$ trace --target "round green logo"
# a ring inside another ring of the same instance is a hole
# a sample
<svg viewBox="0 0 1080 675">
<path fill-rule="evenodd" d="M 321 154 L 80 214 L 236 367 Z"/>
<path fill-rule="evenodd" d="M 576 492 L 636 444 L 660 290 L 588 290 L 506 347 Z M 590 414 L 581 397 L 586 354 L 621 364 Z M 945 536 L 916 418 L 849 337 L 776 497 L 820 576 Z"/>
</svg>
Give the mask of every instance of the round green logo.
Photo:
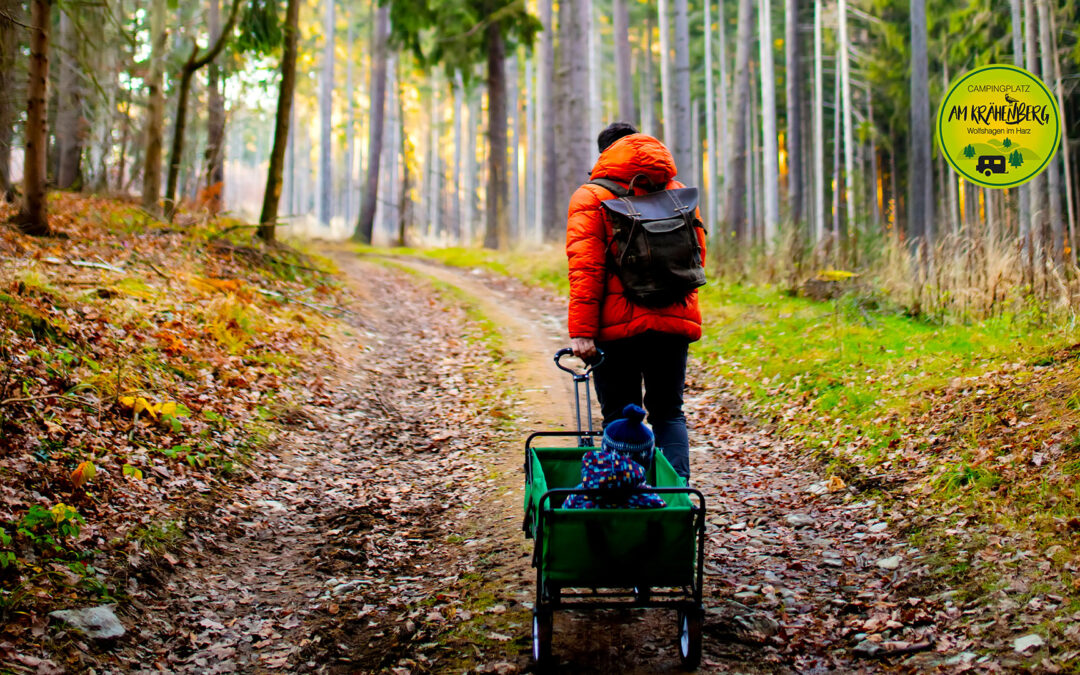
<svg viewBox="0 0 1080 675">
<path fill-rule="evenodd" d="M 1021 68 L 1009 65 L 990 65 L 968 72 L 952 83 L 938 110 L 938 140 L 946 159 L 954 169 L 970 182 L 990 188 L 1014 187 L 1028 181 L 1045 169 L 1060 144 L 1060 114 L 1054 96 L 1038 77 Z"/>
</svg>

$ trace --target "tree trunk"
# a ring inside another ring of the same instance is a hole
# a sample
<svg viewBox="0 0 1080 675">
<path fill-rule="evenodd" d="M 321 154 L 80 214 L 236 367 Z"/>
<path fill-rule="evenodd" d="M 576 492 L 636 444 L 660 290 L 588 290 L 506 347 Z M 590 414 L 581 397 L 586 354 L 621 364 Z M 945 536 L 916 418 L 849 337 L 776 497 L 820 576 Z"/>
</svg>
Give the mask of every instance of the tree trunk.
<svg viewBox="0 0 1080 675">
<path fill-rule="evenodd" d="M 588 57 L 585 61 L 587 77 L 588 96 L 586 100 L 588 113 L 587 122 L 588 135 L 595 137 L 599 132 L 602 116 L 602 97 L 600 87 L 599 73 L 600 53 L 600 40 L 598 35 L 593 29 L 593 3 L 589 0 L 588 5 L 588 11 L 583 14 L 585 25 L 584 36 L 588 51 Z"/>
<path fill-rule="evenodd" d="M 763 181 L 763 242 L 768 253 L 772 251 L 778 230 L 779 206 L 778 147 L 776 129 L 775 77 L 771 23 L 770 0 L 759 0 L 760 52 L 761 68 L 760 72 L 761 98 L 762 107 L 761 114 Z"/>
<path fill-rule="evenodd" d="M 509 137 L 508 196 L 508 206 L 509 236 L 507 246 L 520 240 L 519 199 L 520 195 L 519 182 L 520 177 L 518 167 L 519 156 L 521 116 L 519 110 L 518 62 L 516 54 L 512 53 L 506 61 L 508 133 Z"/>
<path fill-rule="evenodd" d="M 824 148 L 824 106 L 822 12 L 822 0 L 814 0 L 814 67 L 813 142 L 814 164 L 813 170 L 814 196 L 814 242 L 819 245 L 825 236 L 825 198 L 824 181 L 825 171 Z"/>
<path fill-rule="evenodd" d="M 225 116 L 224 101 L 221 90 L 221 68 L 215 63 L 210 63 L 208 69 L 207 96 L 207 142 L 205 154 L 207 198 L 206 205 L 210 214 L 215 215 L 222 210 L 224 203 Z M 209 0 L 209 22 L 210 42 L 216 42 L 221 36 L 220 16 L 220 0 Z"/>
<path fill-rule="evenodd" d="M 803 83 L 799 60 L 800 40 L 798 24 L 799 16 L 799 0 L 786 0 L 785 47 L 785 74 L 787 115 L 786 129 L 788 182 L 788 203 L 790 220 L 797 228 L 803 218 L 803 204 L 801 115 Z"/>
<path fill-rule="evenodd" d="M 488 121 L 488 139 L 490 150 L 488 164 L 486 216 L 484 246 L 490 249 L 505 249 L 509 243 L 509 216 L 507 198 L 507 106 L 505 45 L 498 22 L 491 22 L 486 29 L 487 51 Z M 576 44 L 586 44 L 584 40 Z"/>
<path fill-rule="evenodd" d="M 58 159 L 56 181 L 58 189 L 81 189 L 81 161 L 83 137 L 83 118 L 81 88 L 78 69 L 79 41 L 76 35 L 70 12 L 75 11 L 71 5 L 60 10 L 59 31 L 59 41 L 60 45 L 57 111 L 55 135 L 58 148 Z"/>
<path fill-rule="evenodd" d="M 369 86 L 371 105 L 369 128 L 369 145 L 365 183 L 360 215 L 352 239 L 359 242 L 370 244 L 372 240 L 372 233 L 377 202 L 379 164 L 381 156 L 386 88 L 387 41 L 389 30 L 389 6 L 384 4 L 379 7 L 374 25 L 373 51 Z"/>
<path fill-rule="evenodd" d="M 1055 12 L 1050 7 L 1049 16 L 1051 31 L 1051 47 L 1053 58 L 1054 88 L 1060 114 L 1062 118 L 1062 131 L 1061 148 L 1063 157 L 1065 190 L 1067 210 L 1068 237 L 1071 263 L 1075 266 L 1077 262 L 1075 222 L 1075 209 L 1067 123 L 1063 97 L 1063 85 L 1058 48 Z"/>
<path fill-rule="evenodd" d="M 615 47 L 616 75 L 616 82 L 618 102 L 618 116 L 621 121 L 636 122 L 634 111 L 633 84 L 631 70 L 631 50 L 629 38 L 629 24 L 627 0 L 613 0 L 613 31 Z"/>
<path fill-rule="evenodd" d="M 198 44 L 194 45 L 191 54 L 182 68 L 172 143 L 170 151 L 165 198 L 167 219 L 171 221 L 175 213 L 177 205 L 176 194 L 177 184 L 184 151 L 184 146 L 188 100 L 192 79 L 197 71 L 212 62 L 222 50 L 235 24 L 241 0 L 234 0 L 225 28 L 206 53 L 199 56 Z"/>
<path fill-rule="evenodd" d="M 558 108 L 555 83 L 558 76 L 555 70 L 555 26 L 552 8 L 552 0 L 539 0 L 539 17 L 543 27 L 540 37 L 540 46 L 537 75 L 539 115 L 539 137 L 537 141 L 538 156 L 537 203 L 538 227 L 546 240 L 557 241 L 565 236 L 565 226 L 560 222 L 557 190 L 558 178 L 558 167 L 556 155 L 556 119 Z M 471 152 L 475 153 L 475 148 L 470 145 Z M 470 125 L 474 124 L 470 115 Z"/>
<path fill-rule="evenodd" d="M 672 88 L 673 84 L 671 70 L 670 38 L 668 0 L 658 0 L 658 17 L 660 57 L 662 120 L 662 138 L 670 147 L 674 140 L 674 102 Z"/>
<path fill-rule="evenodd" d="M 705 0 L 704 5 L 705 71 L 705 116 L 707 153 L 706 174 L 706 180 L 701 181 L 701 189 L 707 190 L 705 215 L 709 222 L 718 220 L 717 213 L 717 201 L 720 190 L 717 184 L 717 161 L 718 157 L 716 131 L 716 117 L 715 113 L 713 91 L 712 35 L 711 0 Z"/>
<path fill-rule="evenodd" d="M 1027 183 L 1029 195 L 1030 221 L 1022 226 L 1026 225 L 1025 247 L 1029 264 L 1033 263 L 1034 248 L 1042 243 L 1042 224 L 1045 220 L 1044 207 L 1045 179 L 1041 173 Z M 1027 70 L 1038 76 L 1040 72 L 1036 48 L 1037 30 L 1034 0 L 1025 0 L 1025 66 Z"/>
<path fill-rule="evenodd" d="M 641 115 L 641 130 L 648 135 L 656 135 L 655 112 L 655 85 L 653 71 L 653 21 L 651 14 L 647 16 L 645 27 L 644 51 L 641 55 L 642 66 L 640 103 Z"/>
<path fill-rule="evenodd" d="M 676 168 L 680 172 L 681 180 L 695 185 L 700 184 L 700 177 L 693 174 L 693 162 L 691 121 L 690 70 L 689 54 L 690 46 L 687 7 L 687 0 L 675 0 L 675 28 L 674 43 L 675 55 L 674 92 L 674 138 L 668 141 L 669 146 L 673 144 L 673 152 Z"/>
<path fill-rule="evenodd" d="M 468 247 L 475 243 L 474 229 L 477 200 L 478 172 L 477 161 L 477 140 L 480 123 L 480 93 L 475 90 L 471 92 L 466 91 L 467 106 L 468 110 L 467 140 L 465 144 L 464 175 L 464 197 L 462 221 L 463 243 Z"/>
<path fill-rule="evenodd" d="M 143 185 L 142 202 L 144 209 L 156 215 L 159 211 L 159 202 L 161 190 L 161 171 L 164 117 L 164 87 L 162 82 L 167 54 L 166 0 L 152 0 L 150 12 L 150 32 L 152 48 L 150 70 L 147 80 L 148 88 L 148 98 L 145 149 L 143 167 Z"/>
<path fill-rule="evenodd" d="M 459 69 L 456 73 L 453 85 L 454 109 L 454 150 L 453 183 L 451 187 L 451 203 L 452 213 L 450 218 L 454 236 L 457 241 L 461 243 L 463 205 L 462 201 L 464 194 L 462 190 L 463 163 L 466 150 L 463 146 L 465 141 L 464 122 L 465 109 L 463 79 Z"/>
<path fill-rule="evenodd" d="M 275 121 L 274 139 L 269 163 L 267 181 L 259 222 L 258 235 L 266 242 L 274 242 L 282 184 L 283 162 L 288 139 L 290 118 L 295 90 L 298 44 L 300 0 L 288 0 L 284 28 L 284 42 L 281 60 L 281 79 Z"/>
<path fill-rule="evenodd" d="M 835 73 L 833 99 L 834 103 L 833 152 L 832 199 L 833 221 L 830 239 L 835 264 L 839 264 L 840 243 L 845 237 L 841 217 L 843 210 L 840 199 L 842 193 L 841 176 L 841 121 L 842 117 L 841 112 L 841 70 L 839 66 L 839 54 L 834 64 Z"/>
<path fill-rule="evenodd" d="M 1056 267 L 1060 267 L 1064 261 L 1064 229 L 1062 220 L 1060 167 L 1056 156 L 1047 164 L 1046 177 L 1049 195 L 1049 210 L 1048 208 L 1050 244 L 1047 252 Z M 1041 47 L 1041 64 L 1043 77 L 1053 82 L 1053 89 L 1057 90 L 1057 83 L 1051 79 L 1057 57 L 1052 51 L 1053 42 L 1049 15 L 1052 10 L 1046 0 L 1039 0 L 1037 4 Z M 1064 114 L 1063 108 L 1059 113 Z"/>
<path fill-rule="evenodd" d="M 736 54 L 733 88 L 735 95 L 735 122 L 732 137 L 731 166 L 725 173 L 729 178 L 729 188 L 727 200 L 726 231 L 733 235 L 738 246 L 737 251 L 740 255 L 747 238 L 746 212 L 744 199 L 746 191 L 747 138 L 746 111 L 750 94 L 749 87 L 749 63 L 752 34 L 751 24 L 753 17 L 751 0 L 739 0 Z"/>
<path fill-rule="evenodd" d="M 333 158 L 333 126 L 332 122 L 335 55 L 335 0 L 325 0 L 324 24 L 322 32 L 324 41 L 319 100 L 320 112 L 320 154 L 319 177 L 319 204 L 318 213 L 319 223 L 329 228 L 333 213 L 333 178 L 332 174 Z"/>
<path fill-rule="evenodd" d="M 49 41 L 51 26 L 52 0 L 31 0 L 30 56 L 27 118 L 24 141 L 24 175 L 23 202 L 20 212 L 16 217 L 16 224 L 23 233 L 36 236 L 45 236 L 51 234 L 47 216 L 46 193 L 47 102 L 48 98 Z"/>
<path fill-rule="evenodd" d="M 1010 0 L 1012 31 L 1013 59 L 1014 65 L 1021 67 L 1025 66 L 1023 31 L 1022 11 L 1021 9 L 1023 0 Z M 1028 242 L 1027 233 L 1030 222 L 1030 192 L 1029 185 L 1025 184 L 1016 188 L 1018 208 L 1018 235 L 1025 251 Z"/>
<path fill-rule="evenodd" d="M 534 217 L 533 187 L 535 180 L 533 157 L 537 154 L 535 144 L 537 126 L 534 75 L 533 70 L 534 60 L 530 54 L 525 53 L 523 63 L 524 90 L 523 95 L 523 135 L 519 144 L 523 149 L 523 157 L 524 173 L 518 185 L 518 212 L 517 216 L 518 228 L 523 241 L 530 243 L 539 243 L 539 231 L 533 227 Z"/>
<path fill-rule="evenodd" d="M 728 97 L 729 86 L 728 79 L 726 36 L 727 28 L 724 2 L 718 2 L 719 64 L 719 85 L 717 89 L 718 118 L 715 122 L 718 140 L 718 151 L 716 169 L 724 173 L 718 177 L 716 191 L 717 195 L 716 210 L 713 221 L 719 223 L 725 211 L 728 180 L 726 169 L 730 163 L 731 137 L 729 104 Z M 714 235 L 719 230 L 713 229 Z"/>
<path fill-rule="evenodd" d="M 839 38 L 839 49 L 841 76 L 842 111 L 844 155 L 844 187 L 846 200 L 845 219 L 845 234 L 849 237 L 854 235 L 856 214 L 855 207 L 854 172 L 855 165 L 854 158 L 853 103 L 851 88 L 850 59 L 849 55 L 850 47 L 847 23 L 847 0 L 839 0 L 838 6 Z M 920 95 L 924 98 L 928 96 L 924 80 L 924 88 Z M 927 176 L 927 181 L 932 180 L 932 173 Z M 927 208 L 932 210 L 932 199 Z M 913 93 L 913 100 L 918 100 Z M 914 2 L 926 0 L 911 0 Z"/>
<path fill-rule="evenodd" d="M 398 196 L 402 192 L 398 177 L 398 167 L 399 149 L 402 137 L 401 120 L 399 61 L 394 54 L 388 54 L 387 112 L 386 131 L 383 145 L 389 150 L 384 153 L 386 165 L 382 173 L 384 189 L 379 194 L 384 196 L 381 227 L 387 242 L 391 241 L 400 221 L 400 215 Z"/>
<path fill-rule="evenodd" d="M 4 16 L 0 16 L 0 200 L 11 202 L 15 200 L 15 192 L 10 173 L 11 157 L 16 111 L 15 61 L 18 54 L 19 33 L 18 26 L 15 22 L 21 18 L 21 2 L 17 0 L 4 0 L 0 6 L 4 11 Z"/>
<path fill-rule="evenodd" d="M 353 222 L 354 208 L 353 210 L 354 198 L 355 139 L 356 117 L 355 106 L 356 94 L 354 86 L 355 79 L 354 75 L 355 19 L 350 13 L 348 19 L 346 53 L 346 84 L 347 108 L 345 162 L 345 173 L 343 183 L 343 196 L 342 203 L 343 219 L 346 224 Z"/>
<path fill-rule="evenodd" d="M 928 75 L 927 30 L 925 0 L 910 0 L 912 73 L 910 88 L 910 129 L 908 235 L 912 244 L 918 239 L 925 241 L 928 247 L 934 243 L 935 234 L 932 209 L 933 201 L 931 150 L 932 141 L 930 119 L 930 103 L 928 97 Z"/>
<path fill-rule="evenodd" d="M 441 229 L 442 162 L 440 153 L 441 149 L 441 129 L 440 106 L 441 79 L 436 71 L 431 74 L 431 121 L 428 169 L 427 203 L 428 207 L 426 230 L 429 237 L 438 236 Z"/>
</svg>

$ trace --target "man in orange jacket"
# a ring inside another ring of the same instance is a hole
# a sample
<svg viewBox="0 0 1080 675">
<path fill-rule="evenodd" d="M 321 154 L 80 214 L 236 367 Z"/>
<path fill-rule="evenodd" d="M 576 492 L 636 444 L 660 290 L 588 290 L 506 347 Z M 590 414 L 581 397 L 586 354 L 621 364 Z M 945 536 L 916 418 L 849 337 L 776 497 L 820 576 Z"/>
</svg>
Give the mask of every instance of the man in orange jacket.
<svg viewBox="0 0 1080 675">
<path fill-rule="evenodd" d="M 657 444 L 677 472 L 689 479 L 689 447 L 685 419 L 682 409 L 688 344 L 701 338 L 701 316 L 695 289 L 683 301 L 661 308 L 639 306 L 625 296 L 619 277 L 607 265 L 614 230 L 600 203 L 617 196 L 600 185 L 586 183 L 571 198 L 568 213 L 566 249 L 569 261 L 570 298 L 568 323 L 572 349 L 577 356 L 588 360 L 596 355 L 597 346 L 605 352 L 605 364 L 594 372 L 593 378 L 605 425 L 619 418 L 626 404 L 644 404 Z M 639 132 L 629 123 L 614 123 L 602 131 L 598 138 L 600 156 L 592 170 L 590 180 L 609 179 L 639 194 L 684 186 L 674 179 L 677 170 L 670 152 L 659 140 Z M 703 230 L 696 231 L 704 260 L 705 240 Z"/>
</svg>

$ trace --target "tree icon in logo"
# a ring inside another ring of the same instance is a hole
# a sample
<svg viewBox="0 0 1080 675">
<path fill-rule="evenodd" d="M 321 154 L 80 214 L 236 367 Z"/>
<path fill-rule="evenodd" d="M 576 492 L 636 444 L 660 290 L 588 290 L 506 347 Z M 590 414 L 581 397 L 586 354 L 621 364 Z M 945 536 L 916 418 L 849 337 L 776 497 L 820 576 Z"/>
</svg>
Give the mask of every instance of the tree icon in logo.
<svg viewBox="0 0 1080 675">
<path fill-rule="evenodd" d="M 1019 167 L 1023 164 L 1024 160 L 1019 150 L 1014 150 L 1009 156 L 1009 162 L 1012 167 Z"/>
<path fill-rule="evenodd" d="M 963 153 L 965 157 L 969 159 L 974 158 L 976 152 L 973 145 L 969 144 L 963 149 Z"/>
<path fill-rule="evenodd" d="M 1001 145 L 1005 148 L 1009 148 L 1013 145 L 1012 141 L 1008 138 L 1006 137 Z"/>
</svg>

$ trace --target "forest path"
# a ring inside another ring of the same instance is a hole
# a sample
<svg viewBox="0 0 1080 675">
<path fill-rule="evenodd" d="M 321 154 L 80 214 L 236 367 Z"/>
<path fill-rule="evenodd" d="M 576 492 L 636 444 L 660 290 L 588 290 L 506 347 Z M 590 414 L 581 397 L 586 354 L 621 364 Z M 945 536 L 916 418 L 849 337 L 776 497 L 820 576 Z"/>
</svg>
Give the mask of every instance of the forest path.
<svg viewBox="0 0 1080 675">
<path fill-rule="evenodd" d="M 125 672 L 515 673 L 528 669 L 534 572 L 530 566 L 531 544 L 521 535 L 522 445 L 527 430 L 565 428 L 572 419 L 571 380 L 555 368 L 550 356 L 565 343 L 562 301 L 512 280 L 415 259 L 362 257 L 332 251 L 357 299 L 340 362 L 325 364 L 326 393 L 287 413 L 277 443 L 255 454 L 250 479 L 187 523 L 191 544 L 169 574 L 138 579 L 144 600 L 133 610 L 139 636 L 119 653 Z M 887 622 L 900 639 L 882 649 L 907 649 L 930 637 L 944 650 L 955 646 L 936 626 L 940 613 L 935 603 L 902 591 L 920 555 L 895 538 L 876 505 L 843 491 L 828 493 L 812 467 L 800 465 L 780 443 L 739 418 L 715 385 L 697 381 L 701 369 L 692 366 L 687 397 L 695 485 L 704 491 L 710 511 L 706 568 L 705 658 L 700 672 L 879 671 L 888 660 L 856 660 L 851 650 L 859 632 L 875 633 Z M 556 618 L 554 648 L 564 673 L 678 673 L 673 611 L 560 612 Z M 487 344 L 481 318 L 493 324 L 499 339 Z M 883 569 L 874 563 L 899 554 L 898 570 Z M 907 666 L 931 665 L 917 653 Z"/>
<path fill-rule="evenodd" d="M 705 494 L 710 515 L 707 533 L 705 655 L 701 672 L 758 672 L 834 670 L 869 672 L 898 668 L 965 668 L 976 655 L 957 648 L 970 646 L 947 631 L 957 609 L 941 597 L 925 598 L 926 556 L 902 540 L 878 501 L 861 498 L 855 489 L 828 482 L 817 464 L 799 460 L 797 452 L 740 415 L 739 404 L 710 381 L 692 358 L 685 404 L 691 429 L 693 484 Z M 467 293 L 507 336 L 529 335 L 528 341 L 513 344 L 515 378 L 523 388 L 528 424 L 521 424 L 520 432 L 565 426 L 572 402 L 569 380 L 551 366 L 551 352 L 566 344 L 563 301 L 505 278 L 409 258 L 398 262 Z M 553 644 L 562 672 L 648 673 L 678 672 L 673 611 L 557 612 Z M 520 439 L 499 453 L 513 459 L 501 467 L 499 482 L 508 483 L 516 498 L 521 494 Z M 531 592 L 532 572 L 519 557 L 516 564 Z M 521 541 L 521 532 L 516 526 L 500 529 L 500 536 Z M 547 390 L 549 398 L 527 395 Z"/>
</svg>

